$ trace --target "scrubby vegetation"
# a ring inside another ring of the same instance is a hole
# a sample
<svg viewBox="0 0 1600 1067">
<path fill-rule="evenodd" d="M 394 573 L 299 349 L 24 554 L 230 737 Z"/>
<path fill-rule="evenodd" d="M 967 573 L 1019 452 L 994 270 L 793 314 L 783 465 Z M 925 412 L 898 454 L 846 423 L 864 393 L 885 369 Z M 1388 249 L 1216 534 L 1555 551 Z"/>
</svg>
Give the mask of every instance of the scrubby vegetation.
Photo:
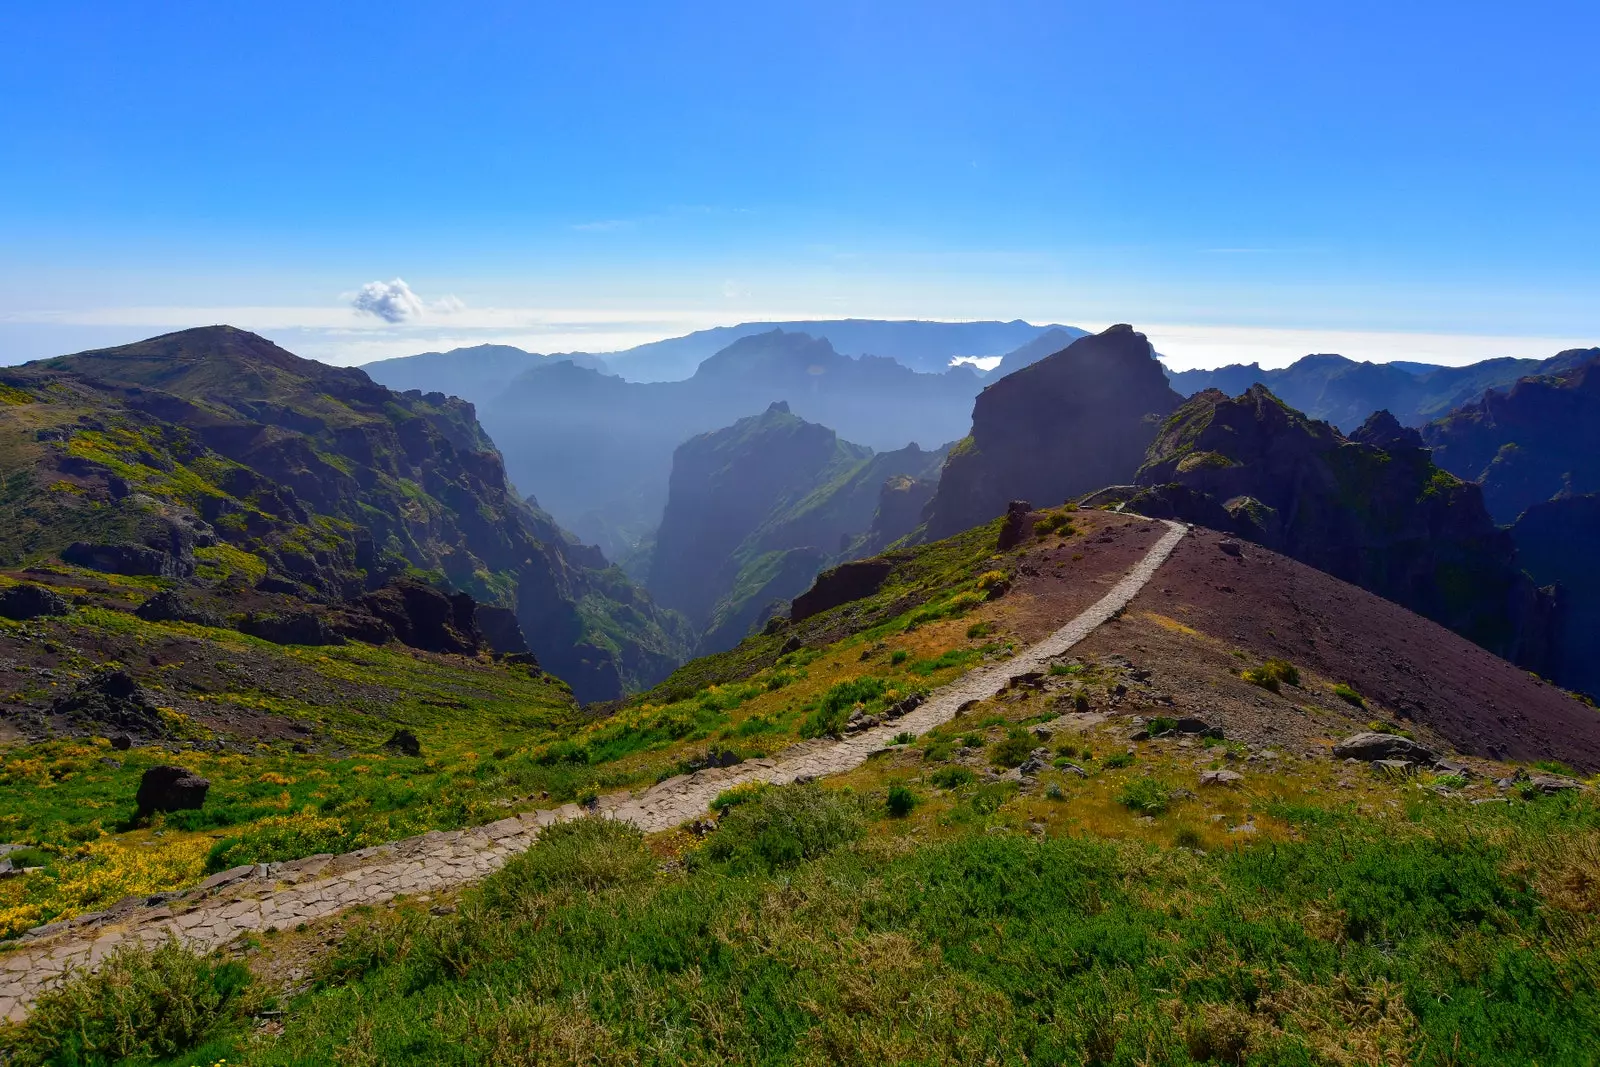
<svg viewBox="0 0 1600 1067">
<path fill-rule="evenodd" d="M 1281 692 L 1282 685 L 1300 686 L 1300 675 L 1298 669 L 1292 664 L 1279 658 L 1269 658 L 1262 665 L 1244 670 L 1241 675 L 1244 680 L 1276 693 Z"/>
<path fill-rule="evenodd" d="M 239 1029 L 257 998 L 249 991 L 250 973 L 240 964 L 201 957 L 169 941 L 155 948 L 123 947 L 112 953 L 93 974 L 86 974 L 41 997 L 25 1025 L 14 1028 L 0 1047 L 11 1050 L 7 1063 L 20 1067 L 59 1065 L 90 1067 L 171 1057 L 195 1050 L 213 1037 L 228 1036 Z"/>
<path fill-rule="evenodd" d="M 913 848 L 858 834 L 866 816 L 850 796 L 808 786 L 784 788 L 734 810 L 686 868 L 656 864 L 641 841 L 597 819 L 549 836 L 446 916 L 408 909 L 359 922 L 321 967 L 319 987 L 292 1006 L 282 1037 L 237 1046 L 249 1065 L 325 1063 L 723 1062 L 1188 1064 L 1193 1063 L 1587 1064 L 1600 1043 L 1599 898 L 1584 873 L 1600 854 L 1600 814 L 1589 801 L 1556 798 L 1481 811 L 1425 796 L 1390 818 L 1311 806 L 1280 809 L 1293 836 L 1250 848 L 1205 850 L 1201 834 L 1180 825 L 1169 847 L 1140 841 L 988 832 L 995 822 L 953 822 L 954 834 Z M 73 1027 L 60 1012 L 29 1025 L 35 1043 Z M 919 825 L 881 811 L 882 827 Z"/>
</svg>

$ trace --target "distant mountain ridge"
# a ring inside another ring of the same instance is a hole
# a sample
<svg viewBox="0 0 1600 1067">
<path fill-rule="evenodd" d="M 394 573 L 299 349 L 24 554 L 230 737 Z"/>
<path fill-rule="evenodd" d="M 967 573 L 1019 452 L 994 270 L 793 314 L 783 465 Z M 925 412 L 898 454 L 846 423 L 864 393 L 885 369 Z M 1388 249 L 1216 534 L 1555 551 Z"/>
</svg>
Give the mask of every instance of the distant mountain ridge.
<svg viewBox="0 0 1600 1067">
<path fill-rule="evenodd" d="M 1079 335 L 1084 331 L 1052 325 L 1035 325 L 1021 320 L 953 322 L 911 320 L 842 319 L 753 322 L 704 330 L 606 355 L 607 364 L 617 373 L 633 381 L 667 381 L 688 377 L 706 359 L 745 337 L 778 329 L 824 339 L 839 353 L 850 356 L 874 356 L 892 359 L 913 370 L 936 374 L 948 368 L 952 358 L 963 356 L 1002 356 L 1055 328 Z"/>
<path fill-rule="evenodd" d="M 1355 361 L 1336 354 L 1307 355 L 1285 368 L 1264 370 L 1257 364 L 1233 364 L 1209 370 L 1168 371 L 1169 380 L 1177 391 L 1188 397 L 1213 387 L 1232 397 L 1259 383 L 1296 409 L 1350 433 L 1376 411 L 1387 410 L 1403 425 L 1418 427 L 1482 396 L 1487 390 L 1506 387 L 1525 376 L 1552 372 L 1565 366 L 1572 353 L 1564 353 L 1549 360 L 1496 358 L 1460 367 L 1439 366 L 1410 362 L 1375 363 Z"/>
<path fill-rule="evenodd" d="M 564 361 L 602 373 L 611 373 L 603 358 L 585 353 L 538 354 L 508 345 L 485 344 L 439 352 L 428 352 L 376 361 L 361 367 L 374 381 L 399 391 L 445 392 L 480 406 L 493 399 L 511 380 L 533 367 Z"/>
<path fill-rule="evenodd" d="M 702 362 L 691 378 L 670 382 L 631 382 L 563 362 L 539 365 L 525 372 L 481 409 L 482 422 L 503 453 L 513 482 L 536 494 L 540 504 L 581 537 L 600 545 L 611 558 L 621 558 L 647 538 L 660 520 L 667 498 L 673 451 L 690 437 L 722 428 L 776 401 L 786 401 L 796 416 L 826 426 L 844 438 L 881 451 L 898 449 L 914 441 L 929 448 L 962 436 L 981 376 L 966 366 L 935 374 L 915 372 L 888 358 L 843 356 L 824 340 L 776 329 L 742 338 Z"/>
</svg>

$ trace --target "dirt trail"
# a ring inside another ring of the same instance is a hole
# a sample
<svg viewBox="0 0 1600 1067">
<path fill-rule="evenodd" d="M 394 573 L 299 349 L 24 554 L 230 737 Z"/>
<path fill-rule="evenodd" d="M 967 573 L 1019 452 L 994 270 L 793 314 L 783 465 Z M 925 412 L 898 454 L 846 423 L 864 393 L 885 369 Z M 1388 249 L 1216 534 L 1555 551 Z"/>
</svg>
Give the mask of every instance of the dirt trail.
<svg viewBox="0 0 1600 1067">
<path fill-rule="evenodd" d="M 543 826 L 583 814 L 577 805 L 524 813 L 468 830 L 432 833 L 339 856 L 316 856 L 287 863 L 248 866 L 219 874 L 181 897 L 151 907 L 135 897 L 104 914 L 37 928 L 14 951 L 0 955 L 0 1019 L 20 1020 L 38 994 L 73 969 L 92 968 L 121 943 L 136 940 L 152 945 L 174 936 L 201 951 L 223 946 L 243 934 L 321 919 L 355 905 L 383 903 L 399 895 L 444 890 L 483 878 L 531 844 Z M 1167 521 L 1167 531 L 1106 595 L 1052 634 L 1007 661 L 974 670 L 934 692 L 922 705 L 891 723 L 836 741 L 815 741 L 792 747 L 778 760 L 758 760 L 666 780 L 637 795 L 622 793 L 602 797 L 598 806 L 611 817 L 628 820 L 646 832 L 666 830 L 702 816 L 719 792 L 743 782 L 790 783 L 851 770 L 885 747 L 901 732 L 922 733 L 954 718 L 965 704 L 997 695 L 1015 677 L 1041 670 L 1129 604 L 1171 554 L 1185 534 L 1185 526 Z"/>
</svg>

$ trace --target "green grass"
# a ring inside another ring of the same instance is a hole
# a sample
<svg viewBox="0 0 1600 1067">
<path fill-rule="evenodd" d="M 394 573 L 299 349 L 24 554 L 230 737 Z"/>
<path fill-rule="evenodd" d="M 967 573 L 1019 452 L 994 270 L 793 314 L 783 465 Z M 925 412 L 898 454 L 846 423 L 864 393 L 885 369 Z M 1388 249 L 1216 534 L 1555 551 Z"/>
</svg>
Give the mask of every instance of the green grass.
<svg viewBox="0 0 1600 1067">
<path fill-rule="evenodd" d="M 532 1063 L 530 1049 L 553 1060 L 646 1063 L 1256 1063 L 1585 1064 L 1600 1045 L 1600 956 L 1594 901 L 1564 889 L 1600 830 L 1593 802 L 1536 803 L 1467 812 L 1456 802 L 1423 799 L 1408 818 L 1338 813 L 1297 823 L 1295 839 L 1199 853 L 1180 827 L 1173 847 L 1071 836 L 1039 839 L 957 822 L 949 837 L 911 847 L 823 831 L 854 803 L 809 787 L 774 791 L 764 814 L 732 828 L 742 804 L 702 848 L 723 858 L 646 871 L 643 850 L 622 840 L 573 838 L 536 845 L 524 861 L 549 876 L 497 875 L 450 917 L 409 910 L 370 919 L 322 966 L 319 988 L 291 1005 L 284 1034 L 250 1050 L 253 1066 L 365 1061 L 389 1064 Z M 781 821 L 776 863 L 759 858 L 752 844 Z M 595 871 L 570 884 L 559 871 Z"/>
</svg>

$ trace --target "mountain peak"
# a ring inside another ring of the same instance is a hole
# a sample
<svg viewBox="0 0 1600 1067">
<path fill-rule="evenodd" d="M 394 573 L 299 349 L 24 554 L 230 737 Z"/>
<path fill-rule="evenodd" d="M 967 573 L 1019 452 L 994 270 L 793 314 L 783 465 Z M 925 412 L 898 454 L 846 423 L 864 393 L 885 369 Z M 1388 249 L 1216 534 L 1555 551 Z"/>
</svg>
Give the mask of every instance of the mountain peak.
<svg viewBox="0 0 1600 1067">
<path fill-rule="evenodd" d="M 767 414 L 791 414 L 790 406 L 787 401 L 779 400 L 771 403 L 767 409 Z"/>
</svg>

